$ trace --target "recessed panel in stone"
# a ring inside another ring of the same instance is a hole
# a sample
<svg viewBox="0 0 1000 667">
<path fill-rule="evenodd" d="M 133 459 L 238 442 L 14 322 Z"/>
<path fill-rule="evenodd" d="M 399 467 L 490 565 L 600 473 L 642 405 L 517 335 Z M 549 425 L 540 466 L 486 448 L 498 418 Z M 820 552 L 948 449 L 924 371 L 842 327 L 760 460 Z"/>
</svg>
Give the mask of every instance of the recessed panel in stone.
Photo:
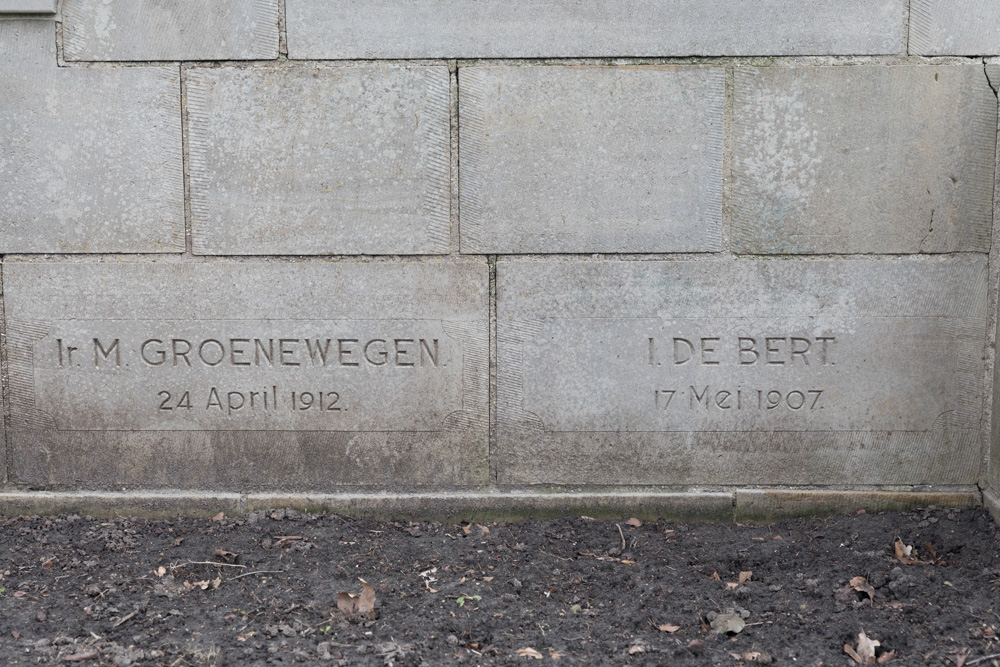
<svg viewBox="0 0 1000 667">
<path fill-rule="evenodd" d="M 36 488 L 78 485 L 89 488 L 160 487 L 230 490 L 469 486 L 485 483 L 487 474 L 488 282 L 486 262 L 418 263 L 151 262 L 91 263 L 14 261 L 4 266 L 7 305 L 14 478 Z"/>
<path fill-rule="evenodd" d="M 62 12 L 64 54 L 67 61 L 261 60 L 278 58 L 278 0 L 170 0 L 166 2 L 155 0 L 63 0 Z"/>
<path fill-rule="evenodd" d="M 736 68 L 733 179 L 733 241 L 736 251 L 752 253 L 935 253 L 989 250 L 990 244 L 998 103 L 980 64 L 970 65 L 854 66 Z"/>
<path fill-rule="evenodd" d="M 312 65 L 291 67 L 195 68 L 187 72 L 193 245 L 196 254 L 431 254 L 448 252 L 450 245 L 450 193 L 449 74 L 446 67 L 381 65 L 339 66 Z"/>
<path fill-rule="evenodd" d="M 56 4 L 56 0 L 0 0 L 0 14 L 55 14 L 57 10 Z"/>
<path fill-rule="evenodd" d="M 182 251 L 184 246 L 184 199 L 179 70 L 177 66 L 110 68 L 59 68 L 56 62 L 55 25 L 49 20 L 0 21 L 0 94 L 4 107 L 3 129 L 0 133 L 0 253 L 149 253 Z"/>
<path fill-rule="evenodd" d="M 503 484 L 709 485 L 744 484 L 973 484 L 979 473 L 987 290 L 985 257 L 866 259 L 842 260 L 565 261 L 505 260 L 498 261 L 498 470 Z"/>
<path fill-rule="evenodd" d="M 913 54 L 927 56 L 950 55 L 1000 55 L 1000 6 L 992 0 L 910 0 L 909 52 Z"/>
<path fill-rule="evenodd" d="M 485 57 L 494 58 L 616 56 L 891 54 L 902 52 L 904 0 L 811 0 L 807 5 L 799 0 L 759 0 L 751 3 L 722 0 L 437 0 L 286 0 L 289 56 L 302 59 Z"/>
<path fill-rule="evenodd" d="M 475 253 L 705 252 L 721 250 L 724 70 L 716 68 L 508 66 L 461 68 L 459 72 L 460 104 L 461 251 Z"/>
</svg>

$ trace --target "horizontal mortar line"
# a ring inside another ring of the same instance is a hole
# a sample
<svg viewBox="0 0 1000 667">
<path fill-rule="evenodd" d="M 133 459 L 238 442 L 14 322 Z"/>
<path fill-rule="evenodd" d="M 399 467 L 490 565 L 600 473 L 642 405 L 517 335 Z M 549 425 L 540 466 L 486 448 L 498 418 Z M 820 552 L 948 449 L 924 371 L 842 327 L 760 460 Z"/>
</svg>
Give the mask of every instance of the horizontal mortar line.
<svg viewBox="0 0 1000 667">
<path fill-rule="evenodd" d="M 596 433 L 647 434 L 669 433 L 712 434 L 752 434 L 765 436 L 777 433 L 788 434 L 854 434 L 858 435 L 913 434 L 933 434 L 963 431 L 974 433 L 980 430 L 980 426 L 929 430 L 903 430 L 899 429 L 878 431 L 863 431 L 846 429 L 840 430 L 763 430 L 759 429 L 753 430 L 633 430 L 563 430 L 543 429 L 542 432 L 548 434 L 571 434 L 576 435 Z M 521 427 L 516 430 L 531 432 L 533 429 Z M 510 427 L 501 421 L 500 428 Z M 511 422 L 518 423 L 515 417 Z M 753 408 L 747 410 L 749 413 Z"/>
</svg>

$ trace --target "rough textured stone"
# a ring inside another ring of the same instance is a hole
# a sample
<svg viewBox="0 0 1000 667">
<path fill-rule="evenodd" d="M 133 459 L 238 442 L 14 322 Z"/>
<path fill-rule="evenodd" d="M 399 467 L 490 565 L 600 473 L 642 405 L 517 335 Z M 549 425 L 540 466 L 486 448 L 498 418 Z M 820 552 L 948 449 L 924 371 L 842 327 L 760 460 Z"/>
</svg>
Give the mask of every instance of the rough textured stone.
<svg viewBox="0 0 1000 667">
<path fill-rule="evenodd" d="M 979 63 L 974 65 L 793 67 L 737 68 L 735 78 L 735 127 L 733 240 L 736 251 L 755 253 L 891 253 L 988 251 L 990 242 L 998 103 Z"/>
<path fill-rule="evenodd" d="M 57 10 L 57 0 L 0 0 L 0 14 L 55 14 Z"/>
<path fill-rule="evenodd" d="M 71 61 L 255 60 L 278 58 L 278 0 L 131 0 L 63 0 L 62 14 L 65 59 Z"/>
<path fill-rule="evenodd" d="M 913 54 L 926 56 L 947 55 L 1000 55 L 1000 6 L 993 0 L 910 0 L 909 52 Z"/>
<path fill-rule="evenodd" d="M 893 54 L 902 51 L 904 0 L 812 0 L 806 5 L 799 0 L 758 0 L 750 3 L 719 0 L 421 0 L 286 0 L 289 56 L 293 58 L 316 59 L 482 57 L 754 55 Z"/>
<path fill-rule="evenodd" d="M 979 475 L 987 290 L 987 257 L 969 255 L 952 258 L 817 260 L 762 259 L 679 261 L 607 261 L 502 259 L 497 263 L 498 445 L 499 481 L 514 484 L 785 484 L 790 485 L 975 484 Z"/>
<path fill-rule="evenodd" d="M 448 252 L 450 243 L 449 78 L 446 67 L 378 65 L 350 66 L 314 66 L 193 69 L 187 73 L 193 244 L 197 254 L 423 254 Z"/>
<path fill-rule="evenodd" d="M 470 487 L 487 481 L 488 273 L 485 261 L 436 262 L 367 262 L 131 261 L 111 263 L 10 260 L 4 264 L 8 342 L 11 403 L 10 439 L 13 480 L 44 490 L 69 486 L 102 489 L 127 487 L 232 490 L 447 487 Z"/>
<path fill-rule="evenodd" d="M 0 94 L 5 113 L 0 125 L 0 253 L 86 252 L 177 252 L 184 248 L 184 198 L 178 66 L 111 68 L 59 68 L 56 64 L 55 25 L 49 20 L 0 21 Z"/>
<path fill-rule="evenodd" d="M 711 251 L 721 249 L 721 230 L 724 70 L 716 68 L 629 68 L 538 66 L 513 67 L 463 67 L 459 73 L 460 101 L 461 231 L 463 253 L 636 252 Z"/>
</svg>

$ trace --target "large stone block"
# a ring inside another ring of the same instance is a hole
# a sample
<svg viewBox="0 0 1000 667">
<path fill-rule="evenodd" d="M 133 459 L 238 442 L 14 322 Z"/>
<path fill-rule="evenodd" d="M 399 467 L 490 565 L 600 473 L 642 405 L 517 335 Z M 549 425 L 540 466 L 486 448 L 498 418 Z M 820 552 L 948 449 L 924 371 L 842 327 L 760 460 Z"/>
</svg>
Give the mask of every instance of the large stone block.
<svg viewBox="0 0 1000 667">
<path fill-rule="evenodd" d="M 71 61 L 256 60 L 278 58 L 279 37 L 277 0 L 156 0 L 63 0 L 62 12 L 65 59 Z"/>
<path fill-rule="evenodd" d="M 460 160 L 462 252 L 480 253 L 641 252 L 720 251 L 721 245 L 724 71 L 720 68 L 508 66 L 460 68 Z"/>
<path fill-rule="evenodd" d="M 988 251 L 990 244 L 998 103 L 980 64 L 968 65 L 781 67 L 735 69 L 735 127 L 733 240 L 736 251 L 752 253 L 892 253 Z"/>
<path fill-rule="evenodd" d="M 203 254 L 427 254 L 448 252 L 450 245 L 450 194 L 449 75 L 446 67 L 381 65 L 308 67 L 196 68 L 187 71 L 192 229 L 195 253 Z"/>
<path fill-rule="evenodd" d="M 0 14 L 55 14 L 57 11 L 57 0 L 0 0 Z"/>
<path fill-rule="evenodd" d="M 54 25 L 51 21 L 20 20 L 0 22 L 0 96 L 5 110 L 0 130 L 0 253 L 176 252 L 184 249 L 184 199 L 179 70 L 177 66 L 110 68 L 57 68 Z"/>
<path fill-rule="evenodd" d="M 974 484 L 979 474 L 987 297 L 987 257 L 968 255 L 953 258 L 928 257 L 842 260 L 764 259 L 677 261 L 629 261 L 502 259 L 497 264 L 498 426 L 497 465 L 501 484 L 702 485 L 845 485 Z"/>
<path fill-rule="evenodd" d="M 626 56 L 887 54 L 902 52 L 904 0 L 811 0 L 807 5 L 798 0 L 757 0 L 751 3 L 721 0 L 422 0 L 286 0 L 289 56 L 293 58 L 310 59 Z"/>
<path fill-rule="evenodd" d="M 993 0 L 910 0 L 909 52 L 913 54 L 927 56 L 950 55 L 1000 55 L 1000 6 Z"/>
<path fill-rule="evenodd" d="M 221 491 L 446 488 L 483 485 L 488 479 L 488 267 L 484 261 L 430 262 L 368 262 L 182 261 L 54 262 L 14 259 L 4 263 L 11 402 L 10 440 L 13 479 L 34 488 L 171 488 Z"/>
</svg>

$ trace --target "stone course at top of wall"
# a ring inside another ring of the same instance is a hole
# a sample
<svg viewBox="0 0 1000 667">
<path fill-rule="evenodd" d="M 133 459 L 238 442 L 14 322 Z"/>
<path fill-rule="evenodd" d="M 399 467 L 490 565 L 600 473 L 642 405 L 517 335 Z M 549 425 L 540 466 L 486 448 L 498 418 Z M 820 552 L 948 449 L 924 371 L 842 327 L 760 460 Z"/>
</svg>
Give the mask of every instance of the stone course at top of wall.
<svg viewBox="0 0 1000 667">
<path fill-rule="evenodd" d="M 286 0 L 289 57 L 300 59 L 409 58 L 467 57 L 504 58 L 635 56 L 894 54 L 901 52 L 904 0 L 758 0 L 749 3 L 726 0 L 589 0 L 581 3 L 555 0 Z"/>
<path fill-rule="evenodd" d="M 909 53 L 926 56 L 955 55 L 1000 55 L 1000 4 L 993 0 L 912 0 L 910 7 Z"/>
<path fill-rule="evenodd" d="M 65 57 L 67 61 L 129 61 L 238 60 L 273 59 L 278 57 L 278 4 L 273 0 L 170 0 L 165 2 L 154 0 L 63 0 L 62 10 Z"/>
<path fill-rule="evenodd" d="M 0 0 L 0 15 L 5 14 L 55 14 L 57 10 L 57 0 Z"/>
</svg>

